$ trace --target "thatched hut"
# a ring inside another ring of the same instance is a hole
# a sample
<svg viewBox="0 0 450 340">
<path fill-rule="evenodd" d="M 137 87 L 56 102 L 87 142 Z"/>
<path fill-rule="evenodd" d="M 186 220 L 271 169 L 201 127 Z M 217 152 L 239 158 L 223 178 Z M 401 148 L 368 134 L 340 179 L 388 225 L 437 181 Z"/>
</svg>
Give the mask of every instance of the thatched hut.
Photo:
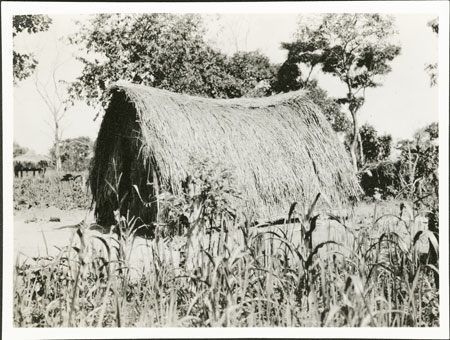
<svg viewBox="0 0 450 340">
<path fill-rule="evenodd" d="M 155 201 L 155 195 L 164 191 L 178 194 L 182 192 L 182 184 L 189 174 L 189 163 L 191 156 L 220 161 L 233 172 L 236 184 L 247 206 L 254 206 L 259 217 L 268 217 L 286 213 L 293 202 L 311 202 L 319 191 L 327 202 L 336 204 L 358 195 L 360 190 L 347 154 L 330 125 L 317 106 L 310 101 L 305 93 L 301 91 L 254 99 L 212 99 L 190 96 L 135 84 L 119 83 L 110 88 L 110 101 L 100 128 L 90 175 L 90 183 L 96 206 L 95 212 L 99 223 L 111 223 L 117 204 L 115 194 L 110 186 L 121 175 L 119 194 L 125 198 L 122 207 L 122 214 L 127 210 L 148 222 L 155 221 L 157 203 L 145 208 L 132 186 L 136 186 L 147 201 Z"/>
<path fill-rule="evenodd" d="M 46 169 L 49 165 L 50 161 L 48 157 L 41 155 L 36 154 L 31 151 L 29 151 L 24 154 L 14 157 L 13 162 L 15 176 L 23 176 L 23 172 L 27 173 L 32 172 L 34 177 L 36 172 L 40 173 L 45 173 Z"/>
</svg>

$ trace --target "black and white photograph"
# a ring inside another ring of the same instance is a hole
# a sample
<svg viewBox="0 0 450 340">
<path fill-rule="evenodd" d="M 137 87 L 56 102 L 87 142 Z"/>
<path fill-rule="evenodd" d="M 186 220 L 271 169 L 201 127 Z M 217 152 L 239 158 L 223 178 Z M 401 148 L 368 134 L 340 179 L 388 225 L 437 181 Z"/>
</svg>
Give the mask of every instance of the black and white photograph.
<svg viewBox="0 0 450 340">
<path fill-rule="evenodd" d="M 448 222 L 448 88 L 449 6 L 447 2 L 324 2 L 272 3 L 84 3 L 2 2 L 3 300 L 3 339 L 47 338 L 190 337 L 410 337 L 445 338 L 449 337 Z"/>
</svg>

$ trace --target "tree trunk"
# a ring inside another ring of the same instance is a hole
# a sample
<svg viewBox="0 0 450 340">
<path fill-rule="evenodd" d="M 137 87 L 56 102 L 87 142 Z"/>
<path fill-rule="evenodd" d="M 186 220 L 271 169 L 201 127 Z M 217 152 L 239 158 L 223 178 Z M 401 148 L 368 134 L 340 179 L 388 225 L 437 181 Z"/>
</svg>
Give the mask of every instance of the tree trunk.
<svg viewBox="0 0 450 340">
<path fill-rule="evenodd" d="M 364 152 L 361 137 L 361 135 L 358 128 L 358 132 L 357 136 L 358 138 L 359 152 L 360 160 L 360 164 L 364 164 L 365 163 Z"/>
<path fill-rule="evenodd" d="M 58 122 L 55 122 L 55 153 L 56 167 L 56 171 L 59 172 L 60 172 L 62 168 L 61 155 L 60 143 L 59 132 L 59 126 Z"/>
<path fill-rule="evenodd" d="M 353 137 L 351 145 L 350 150 L 352 161 L 353 166 L 356 173 L 358 170 L 358 166 L 357 162 L 356 151 L 358 144 L 359 129 L 357 116 L 355 110 L 351 110 L 351 114 L 353 122 Z"/>
</svg>

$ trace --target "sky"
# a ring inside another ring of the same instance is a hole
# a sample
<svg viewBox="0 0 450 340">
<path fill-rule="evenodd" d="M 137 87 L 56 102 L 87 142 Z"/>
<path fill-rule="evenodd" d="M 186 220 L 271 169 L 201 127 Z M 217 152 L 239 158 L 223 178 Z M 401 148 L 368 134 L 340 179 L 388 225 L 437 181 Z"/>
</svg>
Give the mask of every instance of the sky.
<svg viewBox="0 0 450 340">
<path fill-rule="evenodd" d="M 360 111 L 360 121 L 371 123 L 381 134 L 390 133 L 395 139 L 408 138 L 418 129 L 431 122 L 438 120 L 438 87 L 429 87 L 429 76 L 424 69 L 426 64 L 438 62 L 438 38 L 426 24 L 437 15 L 433 14 L 399 14 L 394 15 L 398 33 L 393 39 L 401 45 L 401 55 L 391 62 L 392 71 L 383 78 L 381 87 L 366 90 L 366 101 Z M 273 63 L 282 63 L 286 57 L 286 52 L 280 48 L 281 42 L 291 42 L 297 26 L 298 13 L 280 14 L 259 14 L 234 14 L 204 15 L 208 42 L 229 55 L 237 50 L 259 50 L 270 58 Z M 58 80 L 73 81 L 82 71 L 82 64 L 76 60 L 75 56 L 80 54 L 76 46 L 69 45 L 63 38 L 77 30 L 76 20 L 86 20 L 86 15 L 52 15 L 53 23 L 48 31 L 30 35 L 25 33 L 17 36 L 14 42 L 16 50 L 24 52 L 32 52 L 39 63 L 36 72 L 37 78 L 42 84 L 48 82 L 55 64 L 61 65 L 55 70 Z M 44 102 L 37 92 L 34 83 L 35 77 L 31 76 L 14 87 L 14 141 L 39 153 L 46 154 L 53 143 L 53 132 L 49 125 L 51 116 Z M 96 111 L 82 102 L 78 102 L 66 114 L 63 120 L 63 138 L 71 138 L 79 136 L 88 136 L 95 140 L 101 121 L 101 117 L 95 121 Z M 336 97 L 345 95 L 345 87 L 335 78 L 323 75 L 318 71 L 312 74 L 318 81 L 320 86 L 328 91 L 329 95 Z"/>
</svg>

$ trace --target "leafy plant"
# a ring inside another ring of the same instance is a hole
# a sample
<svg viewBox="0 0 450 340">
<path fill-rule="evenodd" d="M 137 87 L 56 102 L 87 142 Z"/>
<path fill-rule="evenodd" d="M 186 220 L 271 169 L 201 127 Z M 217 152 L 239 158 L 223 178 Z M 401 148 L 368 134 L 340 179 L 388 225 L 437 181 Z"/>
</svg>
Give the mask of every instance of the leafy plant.
<svg viewBox="0 0 450 340">
<path fill-rule="evenodd" d="M 48 30 L 52 22 L 51 18 L 46 15 L 15 15 L 13 18 L 13 37 L 14 37 L 23 32 L 27 32 L 28 34 L 32 34 Z M 37 63 L 32 54 L 21 53 L 13 49 L 13 68 L 14 84 L 29 77 L 34 71 L 37 65 Z"/>
<path fill-rule="evenodd" d="M 59 177 L 54 177 L 48 176 L 42 177 L 31 177 L 15 178 L 13 186 L 14 202 L 14 210 L 20 210 L 29 209 L 34 207 L 39 208 L 45 208 L 51 205 L 62 210 L 81 209 L 86 209 L 90 207 L 91 201 L 91 196 L 87 187 L 79 181 L 60 182 Z"/>
<path fill-rule="evenodd" d="M 395 33 L 393 19 L 379 14 L 325 14 L 313 18 L 304 16 L 300 17 L 296 40 L 291 43 L 284 43 L 283 47 L 288 50 L 288 65 L 298 64 L 309 70 L 307 81 L 314 68 L 320 67 L 322 71 L 338 78 L 348 89 L 346 97 L 340 98 L 336 102 L 347 107 L 352 123 L 352 140 L 350 150 L 355 171 L 358 169 L 357 158 L 363 158 L 362 149 L 357 156 L 358 141 L 360 141 L 358 113 L 365 100 L 365 89 L 379 86 L 380 76 L 387 74 L 392 70 L 389 64 L 400 52 L 400 47 L 389 42 L 389 38 Z M 298 72 L 291 72 L 292 76 L 297 77 Z"/>
</svg>

